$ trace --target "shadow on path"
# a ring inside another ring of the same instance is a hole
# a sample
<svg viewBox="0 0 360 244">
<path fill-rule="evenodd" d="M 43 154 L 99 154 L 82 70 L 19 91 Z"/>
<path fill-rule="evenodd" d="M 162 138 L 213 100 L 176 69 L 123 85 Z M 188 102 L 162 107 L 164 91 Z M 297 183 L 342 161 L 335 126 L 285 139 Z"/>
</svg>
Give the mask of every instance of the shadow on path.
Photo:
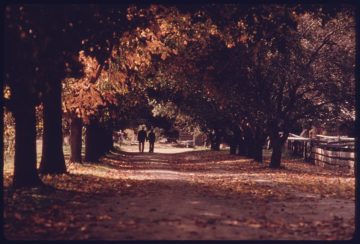
<svg viewBox="0 0 360 244">
<path fill-rule="evenodd" d="M 337 197 L 322 197 L 328 187 L 330 192 L 345 183 L 326 181 L 326 186 L 311 184 L 317 174 L 315 166 L 294 163 L 285 165 L 285 169 L 276 171 L 268 169 L 267 164 L 260 165 L 242 157 L 231 155 L 226 152 L 197 151 L 178 153 L 142 153 L 119 151 L 109 153 L 99 164 L 69 165 L 70 174 L 42 178 L 48 184 L 57 188 L 52 192 L 27 190 L 10 193 L 6 187 L 4 193 L 4 234 L 9 239 L 54 240 L 68 239 L 111 240 L 208 240 L 212 239 L 225 240 L 244 240 L 313 239 L 313 240 L 350 238 L 353 232 L 354 201 Z M 324 179 L 332 181 L 331 172 L 327 172 Z M 309 183 L 309 188 L 302 187 Z"/>
</svg>

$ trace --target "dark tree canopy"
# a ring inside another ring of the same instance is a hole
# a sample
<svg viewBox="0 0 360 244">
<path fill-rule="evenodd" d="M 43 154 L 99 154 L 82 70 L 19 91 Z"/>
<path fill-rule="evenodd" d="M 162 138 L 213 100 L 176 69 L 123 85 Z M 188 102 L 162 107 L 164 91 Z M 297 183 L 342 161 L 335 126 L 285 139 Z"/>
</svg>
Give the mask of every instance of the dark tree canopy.
<svg viewBox="0 0 360 244">
<path fill-rule="evenodd" d="M 20 173 L 13 176 L 21 186 L 38 182 L 35 154 L 35 106 L 41 104 L 44 118 L 44 139 L 43 156 L 40 168 L 41 173 L 62 173 L 66 171 L 62 147 L 62 118 L 70 121 L 74 144 L 74 157 L 81 161 L 81 128 L 86 125 L 88 138 L 85 144 L 93 149 L 95 135 L 104 134 L 105 147 L 87 158 L 95 160 L 111 148 L 110 130 L 129 124 L 140 114 L 152 124 L 166 124 L 170 121 L 181 127 L 191 129 L 198 128 L 208 134 L 213 131 L 229 143 L 239 143 L 247 148 L 243 154 L 262 162 L 261 150 L 265 140 L 268 136 L 274 149 L 270 167 L 279 168 L 281 160 L 281 148 L 289 133 L 296 129 L 295 125 L 310 123 L 329 123 L 354 120 L 355 29 L 354 8 L 349 5 L 259 4 L 214 4 L 110 4 L 91 4 L 87 5 L 73 4 L 8 4 L 5 8 L 5 84 L 12 95 L 5 97 L 5 105 L 14 115 L 17 126 L 15 172 L 23 172 L 26 167 L 33 175 L 22 182 Z M 18 156 L 26 151 L 27 158 Z M 21 125 L 19 120 L 31 121 Z M 31 137 L 24 135 L 27 130 Z M 30 149 L 25 146 L 31 144 Z"/>
</svg>

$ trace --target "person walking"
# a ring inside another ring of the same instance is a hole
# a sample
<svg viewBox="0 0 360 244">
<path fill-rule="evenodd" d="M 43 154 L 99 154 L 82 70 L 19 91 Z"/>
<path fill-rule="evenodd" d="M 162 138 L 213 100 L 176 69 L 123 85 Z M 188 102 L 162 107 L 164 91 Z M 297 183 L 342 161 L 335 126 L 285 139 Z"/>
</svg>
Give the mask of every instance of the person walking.
<svg viewBox="0 0 360 244">
<path fill-rule="evenodd" d="M 144 127 L 142 127 L 140 131 L 138 133 L 139 150 L 139 152 L 144 152 L 144 146 L 146 137 L 146 133 L 144 129 Z"/>
<path fill-rule="evenodd" d="M 151 129 L 148 135 L 149 144 L 150 144 L 149 148 L 149 152 L 154 152 L 154 148 L 155 138 L 156 140 L 155 134 L 152 128 Z"/>
</svg>

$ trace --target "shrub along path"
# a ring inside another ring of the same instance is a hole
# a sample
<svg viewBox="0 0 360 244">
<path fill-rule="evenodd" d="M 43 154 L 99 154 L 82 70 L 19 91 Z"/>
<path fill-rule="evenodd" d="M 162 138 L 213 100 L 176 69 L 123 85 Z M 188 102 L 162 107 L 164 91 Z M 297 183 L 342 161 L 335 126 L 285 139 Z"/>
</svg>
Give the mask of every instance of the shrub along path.
<svg viewBox="0 0 360 244">
<path fill-rule="evenodd" d="M 12 190 L 9 186 L 11 182 L 11 170 L 4 170 L 4 233 L 6 239 L 17 240 L 42 240 L 77 239 L 124 240 L 134 239 L 141 240 L 215 239 L 226 240 L 288 239 L 292 240 L 305 239 L 315 240 L 326 239 L 350 239 L 354 231 L 354 218 L 355 200 L 354 195 L 355 181 L 352 175 L 326 170 L 316 166 L 294 161 L 283 161 L 284 168 L 279 170 L 267 169 L 268 162 L 258 164 L 242 157 L 230 155 L 224 151 L 219 152 L 182 150 L 169 147 L 157 148 L 159 153 L 138 153 L 135 146 L 126 146 L 123 151 L 113 152 L 102 159 L 101 163 L 68 164 L 69 174 L 54 176 L 42 176 L 42 180 L 56 189 L 24 189 Z"/>
</svg>

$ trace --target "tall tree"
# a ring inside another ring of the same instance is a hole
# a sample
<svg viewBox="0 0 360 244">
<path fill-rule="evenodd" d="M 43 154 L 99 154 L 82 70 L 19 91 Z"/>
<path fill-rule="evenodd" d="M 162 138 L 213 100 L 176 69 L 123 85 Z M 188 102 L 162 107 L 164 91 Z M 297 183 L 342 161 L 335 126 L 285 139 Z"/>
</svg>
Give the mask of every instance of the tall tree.
<svg viewBox="0 0 360 244">
<path fill-rule="evenodd" d="M 214 90 L 223 94 L 225 103 L 241 110 L 246 117 L 261 134 L 269 135 L 273 148 L 273 152 L 270 166 L 274 168 L 280 167 L 281 157 L 281 148 L 294 124 L 300 119 L 307 119 L 315 116 L 325 122 L 324 118 L 331 118 L 354 97 L 349 89 L 353 84 L 353 56 L 354 44 L 353 13 L 345 8 L 335 9 L 327 9 L 325 17 L 319 6 L 312 6 L 305 8 L 287 5 L 259 5 L 255 7 L 247 7 L 247 12 L 235 5 L 232 9 L 227 10 L 229 22 L 221 20 L 220 26 L 228 40 L 228 46 L 235 54 L 240 51 L 241 55 L 233 55 L 232 59 L 228 57 L 226 61 L 231 64 L 225 73 L 232 74 L 232 77 L 221 76 L 224 87 Z M 316 16 L 317 20 L 312 23 L 304 22 L 306 15 Z M 218 10 L 212 9 L 211 14 L 217 16 L 215 13 L 224 14 L 225 7 Z M 349 77 L 345 78 L 350 86 L 343 86 L 343 77 L 346 73 Z M 230 86 L 234 89 L 233 95 L 229 95 L 230 90 L 225 88 Z M 220 74 L 219 69 L 215 69 L 215 73 Z M 330 58 L 335 52 L 337 57 Z M 236 67 L 238 72 L 230 67 Z M 332 77 L 326 75 L 331 73 Z"/>
<path fill-rule="evenodd" d="M 37 173 L 36 163 L 36 130 L 35 126 L 36 122 L 35 108 L 35 104 L 39 103 L 39 95 L 37 92 L 38 84 L 36 79 L 38 70 L 37 61 L 37 54 L 29 51 L 35 49 L 34 41 L 34 37 L 25 22 L 28 16 L 26 10 L 21 6 L 15 5 L 5 7 L 5 29 L 4 33 L 5 37 L 5 83 L 9 86 L 11 94 L 5 102 L 6 107 L 12 112 L 14 116 L 16 129 L 15 134 L 15 148 L 14 169 L 13 184 L 15 187 L 34 186 L 43 185 Z"/>
</svg>

